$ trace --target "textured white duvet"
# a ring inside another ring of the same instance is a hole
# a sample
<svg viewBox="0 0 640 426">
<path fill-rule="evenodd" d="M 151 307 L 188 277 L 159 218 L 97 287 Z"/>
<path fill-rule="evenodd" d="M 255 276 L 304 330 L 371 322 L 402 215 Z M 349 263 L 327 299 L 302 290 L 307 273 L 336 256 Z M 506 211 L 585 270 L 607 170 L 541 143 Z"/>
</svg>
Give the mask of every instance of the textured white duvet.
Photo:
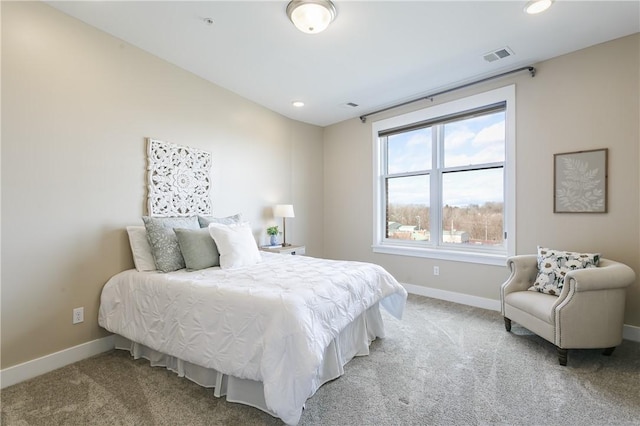
<svg viewBox="0 0 640 426">
<path fill-rule="evenodd" d="M 316 372 L 321 363 L 324 350 L 345 326 L 378 301 L 397 319 L 402 316 L 407 294 L 403 287 L 382 267 L 372 264 L 263 253 L 263 261 L 253 266 L 227 270 L 215 268 L 192 272 L 183 270 L 165 274 L 131 270 L 120 273 L 111 278 L 103 289 L 99 314 L 99 324 L 106 329 L 161 352 L 229 375 L 263 382 L 267 407 L 287 423 L 295 424 L 299 421 L 304 403 L 319 387 Z"/>
</svg>

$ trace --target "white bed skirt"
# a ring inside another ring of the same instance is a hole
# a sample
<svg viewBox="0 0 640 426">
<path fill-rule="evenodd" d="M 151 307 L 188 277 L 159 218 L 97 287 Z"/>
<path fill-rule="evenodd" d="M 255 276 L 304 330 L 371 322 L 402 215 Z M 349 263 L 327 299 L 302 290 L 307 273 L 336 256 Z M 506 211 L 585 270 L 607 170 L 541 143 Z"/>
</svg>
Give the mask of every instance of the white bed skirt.
<svg viewBox="0 0 640 426">
<path fill-rule="evenodd" d="M 115 339 L 115 349 L 128 350 L 135 359 L 143 358 L 150 361 L 150 365 L 164 367 L 206 388 L 214 388 L 214 396 L 219 397 L 226 396 L 227 401 L 245 404 L 257 408 L 277 417 L 266 405 L 262 382 L 229 376 L 213 369 L 203 367 L 160 352 L 116 334 Z M 317 370 L 317 375 L 319 386 L 344 374 L 344 366 L 355 356 L 369 355 L 369 345 L 377 337 L 384 337 L 384 330 L 382 318 L 379 309 L 379 304 L 375 304 L 352 322 L 329 344 L 324 353 L 323 362 Z"/>
</svg>

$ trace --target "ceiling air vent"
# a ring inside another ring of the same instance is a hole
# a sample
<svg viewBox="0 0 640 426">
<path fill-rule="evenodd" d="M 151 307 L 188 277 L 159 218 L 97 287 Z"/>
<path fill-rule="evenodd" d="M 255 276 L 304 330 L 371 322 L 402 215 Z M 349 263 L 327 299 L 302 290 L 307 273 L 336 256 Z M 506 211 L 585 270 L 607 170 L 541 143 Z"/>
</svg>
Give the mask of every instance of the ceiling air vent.
<svg viewBox="0 0 640 426">
<path fill-rule="evenodd" d="M 507 47 L 504 47 L 488 53 L 482 56 L 487 62 L 493 62 L 500 59 L 503 59 L 510 56 L 514 55 L 513 51 Z"/>
<path fill-rule="evenodd" d="M 346 107 L 349 107 L 354 108 L 359 106 L 358 104 L 351 102 L 349 102 L 343 105 Z"/>
</svg>

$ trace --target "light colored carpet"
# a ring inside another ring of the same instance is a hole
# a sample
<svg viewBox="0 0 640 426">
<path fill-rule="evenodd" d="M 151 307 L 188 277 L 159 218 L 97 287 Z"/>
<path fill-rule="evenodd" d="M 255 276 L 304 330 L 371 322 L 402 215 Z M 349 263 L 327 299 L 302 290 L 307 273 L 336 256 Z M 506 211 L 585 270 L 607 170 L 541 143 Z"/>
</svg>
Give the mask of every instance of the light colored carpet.
<svg viewBox="0 0 640 426">
<path fill-rule="evenodd" d="M 506 333 L 500 313 L 418 296 L 410 295 L 402 322 L 384 314 L 387 336 L 372 343 L 370 356 L 353 359 L 346 367 L 345 375 L 323 386 L 307 403 L 300 425 L 640 425 L 640 343 L 624 341 L 609 358 L 597 350 L 569 350 L 568 367 L 559 367 L 554 346 L 514 323 L 512 333 Z M 203 388 L 162 368 L 151 368 L 146 360 L 133 360 L 125 351 L 110 351 L 1 391 L 2 425 L 279 425 L 281 421 L 256 409 L 215 398 L 212 390 Z"/>
</svg>

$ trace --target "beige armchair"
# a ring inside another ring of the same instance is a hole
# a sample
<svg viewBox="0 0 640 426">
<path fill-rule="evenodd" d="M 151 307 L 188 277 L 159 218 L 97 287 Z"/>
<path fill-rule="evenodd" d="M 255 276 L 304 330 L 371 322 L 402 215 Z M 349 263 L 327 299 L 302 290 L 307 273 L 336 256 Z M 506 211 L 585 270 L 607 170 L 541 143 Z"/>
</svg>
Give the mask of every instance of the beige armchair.
<svg viewBox="0 0 640 426">
<path fill-rule="evenodd" d="M 511 272 L 510 276 L 501 288 L 501 309 L 507 331 L 511 331 L 512 320 L 557 346 L 560 365 L 567 365 L 567 349 L 605 348 L 604 355 L 611 355 L 616 346 L 621 343 L 624 317 L 626 287 L 635 281 L 635 273 L 631 268 L 621 263 L 606 259 L 600 259 L 598 267 L 570 271 L 566 275 L 560 296 L 556 296 L 527 290 L 535 280 L 537 273 L 537 255 L 520 255 L 511 257 L 506 261 Z"/>
</svg>

